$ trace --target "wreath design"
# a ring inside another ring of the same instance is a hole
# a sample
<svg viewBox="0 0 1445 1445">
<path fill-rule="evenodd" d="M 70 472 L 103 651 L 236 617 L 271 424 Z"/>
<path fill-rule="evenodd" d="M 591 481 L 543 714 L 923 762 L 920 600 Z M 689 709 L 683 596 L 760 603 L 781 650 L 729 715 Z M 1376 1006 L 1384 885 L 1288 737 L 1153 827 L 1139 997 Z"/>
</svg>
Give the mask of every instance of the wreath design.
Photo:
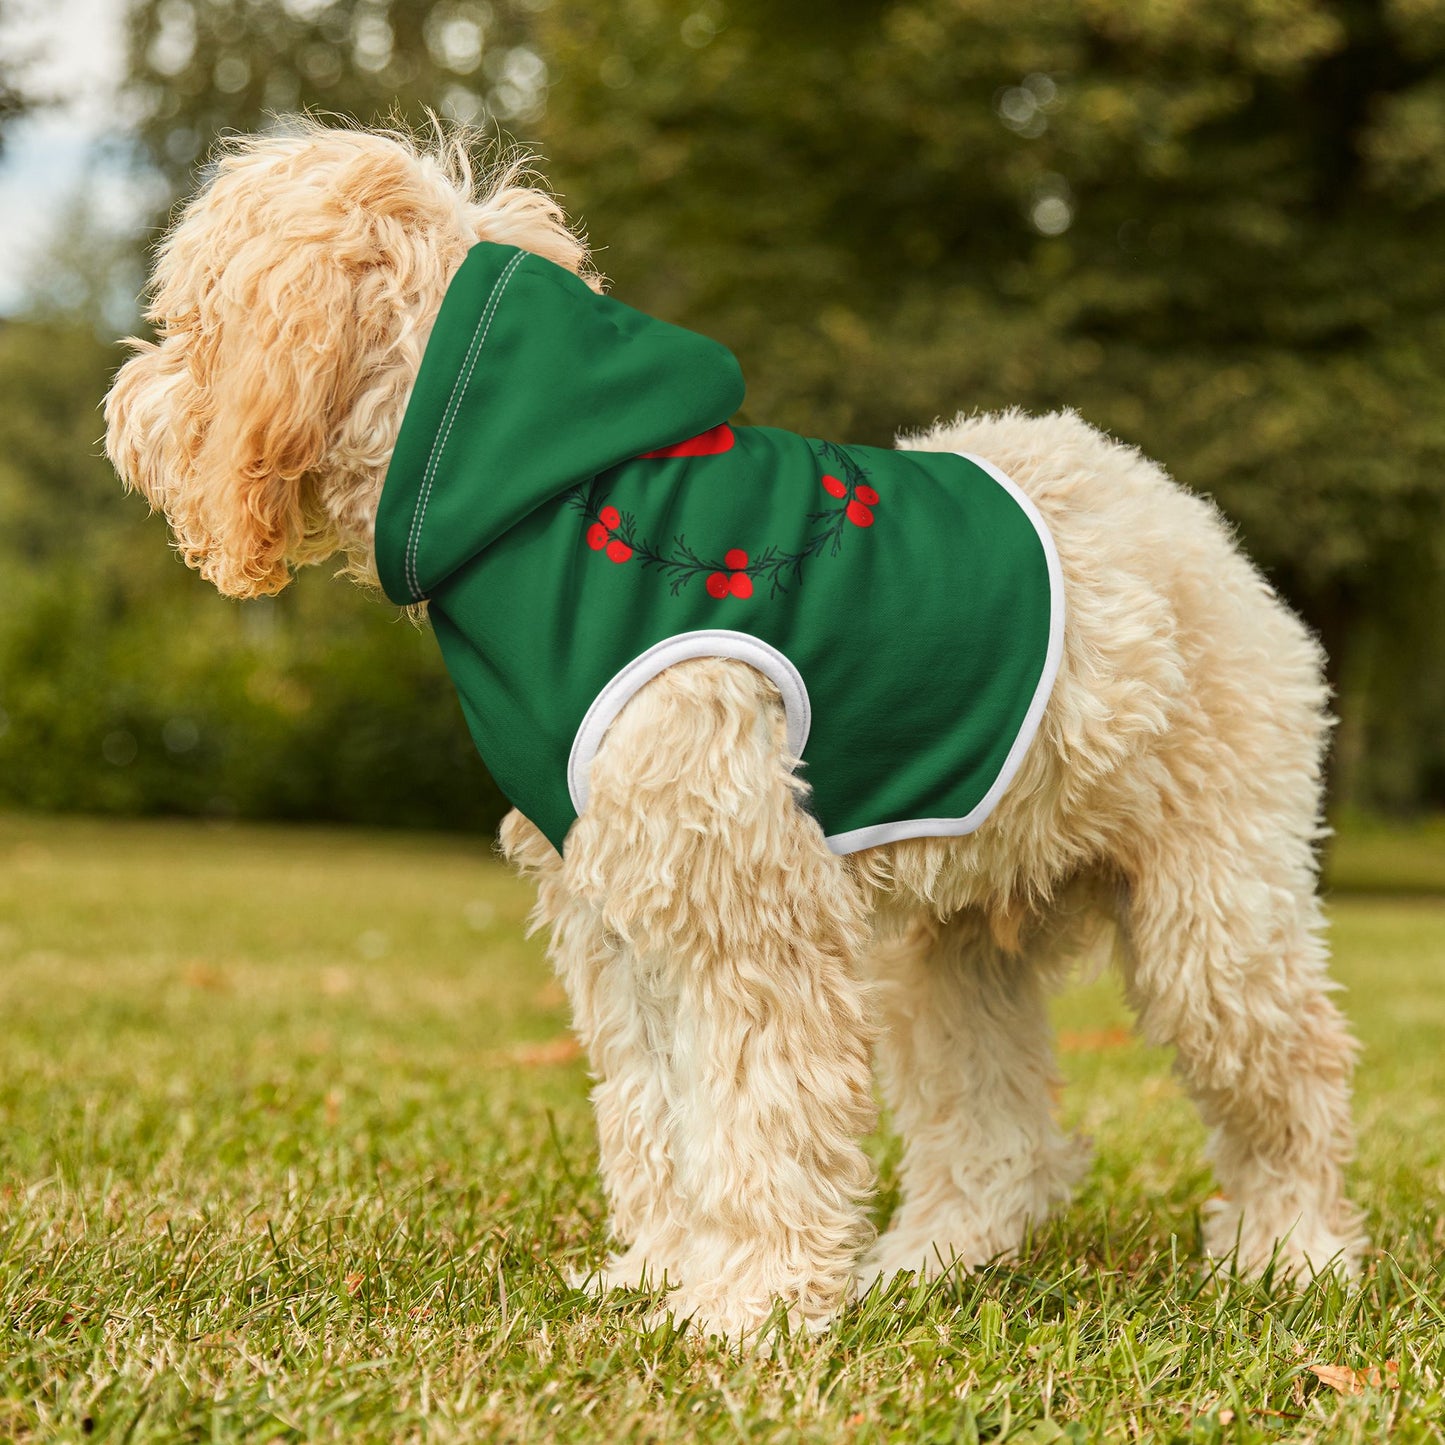
<svg viewBox="0 0 1445 1445">
<path fill-rule="evenodd" d="M 770 600 L 803 582 L 805 564 L 822 555 L 837 556 L 851 530 L 871 528 L 880 494 L 869 484 L 870 473 L 852 455 L 831 442 L 810 442 L 822 469 L 820 484 L 833 503 L 807 515 L 816 526 L 800 550 L 786 551 L 770 543 L 754 557 L 740 547 L 729 548 L 719 560 L 699 554 L 680 533 L 666 546 L 658 545 L 641 533 L 636 516 L 606 502 L 601 477 L 567 491 L 564 503 L 580 513 L 586 523 L 585 542 L 618 566 L 637 560 L 644 569 L 654 569 L 664 576 L 674 597 L 697 578 L 704 577 L 706 592 L 715 599 L 752 597 L 756 585 L 766 584 Z M 692 455 L 680 447 L 649 455 Z"/>
</svg>

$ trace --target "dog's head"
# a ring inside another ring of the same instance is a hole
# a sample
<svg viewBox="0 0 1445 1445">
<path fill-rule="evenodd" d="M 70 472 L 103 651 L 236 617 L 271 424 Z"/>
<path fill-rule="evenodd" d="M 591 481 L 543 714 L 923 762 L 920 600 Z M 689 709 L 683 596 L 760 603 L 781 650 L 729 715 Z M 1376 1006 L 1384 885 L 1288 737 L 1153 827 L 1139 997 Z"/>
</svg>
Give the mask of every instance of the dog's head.
<svg viewBox="0 0 1445 1445">
<path fill-rule="evenodd" d="M 147 312 L 157 340 L 136 341 L 106 400 L 107 452 L 123 480 L 167 516 L 183 559 L 228 596 L 249 597 L 280 591 L 297 566 L 343 552 L 352 575 L 374 581 L 371 541 L 377 499 L 422 351 L 450 279 L 477 239 L 518 244 L 580 273 L 587 253 L 548 194 L 523 184 L 520 160 L 480 185 L 473 176 L 464 139 L 442 138 L 429 150 L 402 136 L 302 124 L 289 133 L 226 142 L 208 185 L 186 206 L 158 250 Z"/>
</svg>

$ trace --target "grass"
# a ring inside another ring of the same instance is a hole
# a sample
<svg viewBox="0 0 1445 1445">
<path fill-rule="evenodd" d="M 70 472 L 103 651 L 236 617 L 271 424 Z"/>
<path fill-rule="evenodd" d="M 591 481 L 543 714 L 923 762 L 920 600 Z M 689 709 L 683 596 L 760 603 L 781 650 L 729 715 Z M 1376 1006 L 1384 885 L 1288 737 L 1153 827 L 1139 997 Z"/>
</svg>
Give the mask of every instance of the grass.
<svg viewBox="0 0 1445 1445">
<path fill-rule="evenodd" d="M 1332 905 L 1339 974 L 1365 1050 L 1357 1087 L 1362 1143 L 1354 1180 L 1377 1246 L 1361 1288 L 1270 1289 L 1215 1280 L 1198 1260 L 1198 1208 L 1213 1186 L 1199 1159 L 1203 1133 L 1160 1056 L 1126 1040 L 1127 1017 L 1112 985 L 1083 987 L 1059 1001 L 1068 1118 L 1095 1138 L 1098 1160 L 1075 1205 L 1031 1240 L 1020 1263 L 935 1287 L 901 1287 L 852 1309 L 825 1339 L 781 1343 L 773 1359 L 744 1358 L 667 1330 L 644 1331 L 642 1298 L 593 1301 L 566 1284 L 567 1270 L 601 1251 L 603 1221 L 583 1069 L 565 1046 L 566 1005 L 522 926 L 530 897 L 475 841 L 349 833 L 0 818 L 0 1438 L 59 1440 L 662 1440 L 713 1441 L 1445 1440 L 1445 1317 L 1440 1269 L 1445 1158 L 1445 900 L 1339 895 Z M 1319 1381 L 1314 1364 L 1377 1372 L 1381 1386 L 1345 1396 Z M 1375 867 L 1364 842 L 1334 886 Z M 894 1153 L 880 1141 L 885 1206 Z"/>
</svg>

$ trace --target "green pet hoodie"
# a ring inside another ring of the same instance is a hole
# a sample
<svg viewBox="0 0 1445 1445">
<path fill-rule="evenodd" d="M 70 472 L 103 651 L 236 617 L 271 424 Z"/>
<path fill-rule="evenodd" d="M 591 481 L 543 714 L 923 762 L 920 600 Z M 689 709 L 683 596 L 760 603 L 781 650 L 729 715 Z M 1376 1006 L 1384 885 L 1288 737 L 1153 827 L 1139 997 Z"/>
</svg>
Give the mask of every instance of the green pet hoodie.
<svg viewBox="0 0 1445 1445">
<path fill-rule="evenodd" d="M 627 699 L 665 667 L 689 658 L 728 657 L 751 664 L 778 686 L 786 712 L 789 747 L 803 762 L 813 810 L 834 852 L 846 853 L 902 838 L 970 833 L 985 819 L 1014 775 L 1037 729 L 1061 658 L 1063 601 L 1055 547 L 1036 509 L 997 468 L 976 457 L 834 445 L 766 427 L 728 425 L 745 392 L 737 361 L 725 347 L 598 295 L 565 269 L 514 247 L 481 242 L 469 254 L 446 293 L 402 425 L 378 510 L 375 551 L 384 591 L 398 605 L 424 601 L 479 752 L 503 793 L 559 847 L 586 804 L 590 763 Z"/>
</svg>

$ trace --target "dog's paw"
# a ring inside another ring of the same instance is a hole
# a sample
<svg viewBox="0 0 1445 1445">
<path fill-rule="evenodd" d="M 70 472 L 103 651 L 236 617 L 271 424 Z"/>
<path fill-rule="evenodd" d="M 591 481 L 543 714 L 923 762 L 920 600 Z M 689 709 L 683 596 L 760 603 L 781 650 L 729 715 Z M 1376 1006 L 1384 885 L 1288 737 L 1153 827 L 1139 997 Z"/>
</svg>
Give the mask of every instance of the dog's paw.
<svg viewBox="0 0 1445 1445">
<path fill-rule="evenodd" d="M 884 1285 L 900 1274 L 914 1274 L 930 1280 L 952 1273 L 970 1273 L 993 1263 L 1012 1262 L 1025 1237 L 1031 1217 L 1017 1201 L 1010 1201 L 1012 1208 L 998 1210 L 992 1217 L 981 1217 L 974 1211 L 952 1210 L 943 1216 L 910 1223 L 905 1217 L 879 1237 L 856 1273 L 860 1292 L 880 1282 Z M 1046 1206 L 1038 1209 L 1040 1215 L 1046 1212 Z"/>
<path fill-rule="evenodd" d="M 1339 1205 L 1327 1219 L 1318 1213 L 1266 1207 L 1244 1210 L 1230 1199 L 1218 1198 L 1207 1201 L 1203 1210 L 1203 1242 L 1206 1255 L 1233 1268 L 1239 1275 L 1256 1279 L 1272 1268 L 1275 1279 L 1303 1281 L 1329 1273 L 1345 1280 L 1356 1279 L 1367 1240 L 1353 1206 Z"/>
<path fill-rule="evenodd" d="M 744 1348 L 763 1356 L 771 1355 L 785 1333 L 790 1339 L 824 1334 L 831 1326 L 836 1311 L 805 1312 L 796 1305 L 787 1306 L 777 1299 L 738 1299 L 718 1290 L 689 1290 L 681 1287 L 669 1293 L 664 1304 L 647 1316 L 648 1327 L 667 1326 L 686 1329 L 734 1348 Z"/>
<path fill-rule="evenodd" d="M 975 1160 L 966 1187 L 955 1180 L 921 1179 L 913 1181 L 930 1203 L 926 1209 L 915 1203 L 905 1205 L 862 1262 L 856 1275 L 860 1293 L 906 1273 L 933 1280 L 946 1274 L 972 1272 L 994 1262 L 1009 1262 L 1015 1257 L 1031 1223 L 1042 1221 L 1068 1201 L 1078 1180 L 1087 1172 L 1092 1152 L 1092 1142 L 1085 1136 L 1056 1134 L 1039 1145 L 1031 1155 Z"/>
<path fill-rule="evenodd" d="M 858 1294 L 863 1295 L 875 1287 L 885 1291 L 899 1276 L 915 1276 L 931 1281 L 951 1272 L 969 1273 L 996 1259 L 1012 1257 L 1013 1247 L 1000 1245 L 996 1250 L 987 1251 L 984 1243 L 974 1238 L 952 1239 L 947 1245 L 911 1232 L 890 1231 L 879 1238 L 874 1247 L 860 1263 L 855 1275 Z"/>
<path fill-rule="evenodd" d="M 610 1255 L 601 1265 L 589 1270 L 576 1269 L 569 1274 L 568 1281 L 573 1287 L 599 1297 L 614 1290 L 649 1291 L 666 1288 L 677 1279 L 674 1273 L 670 1278 L 667 1266 L 656 1263 L 645 1248 L 634 1246 L 622 1254 Z"/>
</svg>

